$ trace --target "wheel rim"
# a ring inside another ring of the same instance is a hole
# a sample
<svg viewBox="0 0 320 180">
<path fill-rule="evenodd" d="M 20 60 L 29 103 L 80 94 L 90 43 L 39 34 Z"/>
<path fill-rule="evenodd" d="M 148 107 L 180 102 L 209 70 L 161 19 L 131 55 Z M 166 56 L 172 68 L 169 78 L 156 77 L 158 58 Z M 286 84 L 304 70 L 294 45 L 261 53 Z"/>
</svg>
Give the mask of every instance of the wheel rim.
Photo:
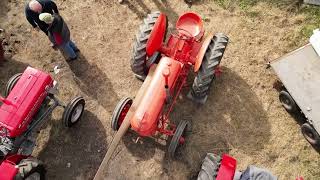
<svg viewBox="0 0 320 180">
<path fill-rule="evenodd" d="M 281 96 L 281 101 L 282 105 L 286 108 L 284 109 L 291 109 L 292 108 L 292 104 L 290 100 L 287 98 L 283 96 Z"/>
<path fill-rule="evenodd" d="M 40 180 L 41 178 L 41 177 L 40 173 L 36 172 L 32 174 L 25 179 L 28 180 Z"/>
<path fill-rule="evenodd" d="M 130 102 L 127 102 L 123 108 L 119 116 L 117 124 L 118 127 L 116 128 L 120 128 L 121 125 L 125 118 L 127 113 L 129 110 L 131 106 L 131 102 L 130 104 L 131 100 Z"/>
<path fill-rule="evenodd" d="M 80 105 L 76 106 L 72 114 L 71 118 L 71 122 L 74 123 L 79 119 L 82 113 L 83 109 L 83 105 L 82 104 L 78 104 Z"/>
<path fill-rule="evenodd" d="M 315 139 L 315 135 L 308 129 L 305 130 L 305 135 L 309 142 L 312 141 L 316 140 Z"/>
</svg>

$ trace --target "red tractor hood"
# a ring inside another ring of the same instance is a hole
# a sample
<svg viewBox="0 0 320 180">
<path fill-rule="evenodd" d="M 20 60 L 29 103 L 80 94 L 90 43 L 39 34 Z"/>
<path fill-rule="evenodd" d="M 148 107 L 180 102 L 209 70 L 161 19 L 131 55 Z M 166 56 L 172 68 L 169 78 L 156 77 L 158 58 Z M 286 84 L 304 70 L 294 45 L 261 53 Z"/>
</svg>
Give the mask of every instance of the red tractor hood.
<svg viewBox="0 0 320 180">
<path fill-rule="evenodd" d="M 9 136 L 14 137 L 18 136 L 25 131 L 27 127 L 32 119 L 34 115 L 38 110 L 42 102 L 47 94 L 46 89 L 53 86 L 53 81 L 51 76 L 47 74 L 33 68 L 28 67 L 24 72 L 19 80 L 10 93 L 6 99 L 7 103 L 3 103 L 0 108 L 0 126 L 7 128 L 9 131 Z"/>
<path fill-rule="evenodd" d="M 167 84 L 172 95 L 173 88 L 182 68 L 183 64 L 178 61 L 172 59 L 167 57 L 163 57 L 158 64 L 152 77 L 151 81 L 142 98 L 134 113 L 134 114 L 130 120 L 131 124 L 131 128 L 135 131 L 141 136 L 148 136 L 153 135 L 157 127 L 158 118 L 161 111 L 165 103 L 166 99 L 166 91 L 165 87 L 166 83 L 166 79 L 165 76 L 167 76 Z"/>
</svg>

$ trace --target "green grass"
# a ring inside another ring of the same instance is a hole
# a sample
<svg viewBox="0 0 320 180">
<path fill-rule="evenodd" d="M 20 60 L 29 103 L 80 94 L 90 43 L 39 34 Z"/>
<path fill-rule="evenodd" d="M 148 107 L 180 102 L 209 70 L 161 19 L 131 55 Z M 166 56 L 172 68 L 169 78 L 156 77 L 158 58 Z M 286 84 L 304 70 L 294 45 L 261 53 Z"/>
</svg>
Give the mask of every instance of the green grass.
<svg viewBox="0 0 320 180">
<path fill-rule="evenodd" d="M 270 5 L 270 6 L 286 10 L 291 12 L 294 14 L 301 14 L 305 15 L 306 18 L 302 25 L 301 29 L 299 31 L 299 38 L 301 37 L 306 38 L 310 37 L 312 34 L 313 30 L 320 27 L 320 6 L 307 5 L 303 4 L 302 6 L 299 6 L 301 1 L 297 0 L 280 0 L 282 1 L 276 0 L 213 0 L 214 2 L 225 9 L 227 9 L 233 6 L 237 7 L 242 11 L 249 17 L 251 18 L 255 18 L 259 16 L 260 12 L 254 11 L 251 10 L 253 6 L 255 6 L 260 2 L 264 2 Z"/>
</svg>

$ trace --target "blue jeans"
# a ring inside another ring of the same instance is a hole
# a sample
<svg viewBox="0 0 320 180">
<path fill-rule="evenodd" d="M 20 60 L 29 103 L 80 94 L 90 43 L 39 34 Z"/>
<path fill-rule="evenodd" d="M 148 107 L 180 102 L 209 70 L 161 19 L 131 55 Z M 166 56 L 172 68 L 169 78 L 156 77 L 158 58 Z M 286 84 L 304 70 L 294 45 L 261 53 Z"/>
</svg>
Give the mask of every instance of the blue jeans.
<svg viewBox="0 0 320 180">
<path fill-rule="evenodd" d="M 71 40 L 67 42 L 68 43 L 63 44 L 60 46 L 59 47 L 60 51 L 64 54 L 69 58 L 76 58 L 77 56 L 76 51 L 80 51 L 79 50 L 75 44 Z"/>
</svg>

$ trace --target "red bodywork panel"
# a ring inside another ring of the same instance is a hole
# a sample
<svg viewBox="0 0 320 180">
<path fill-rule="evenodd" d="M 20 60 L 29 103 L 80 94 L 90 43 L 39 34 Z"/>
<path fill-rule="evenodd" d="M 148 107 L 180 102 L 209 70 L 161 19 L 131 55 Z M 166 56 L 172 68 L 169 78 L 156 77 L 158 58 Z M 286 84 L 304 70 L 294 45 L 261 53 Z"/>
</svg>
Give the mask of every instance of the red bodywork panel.
<svg viewBox="0 0 320 180">
<path fill-rule="evenodd" d="M 18 173 L 18 169 L 16 168 L 15 167 L 16 164 L 14 164 L 9 161 L 5 161 L 1 163 L 0 168 L 0 179 L 3 180 L 13 180 L 17 173 Z"/>
<path fill-rule="evenodd" d="M 6 160 L 2 161 L 0 165 L 0 180 L 13 180 L 18 172 L 18 170 L 15 166 L 23 159 L 27 158 L 29 156 L 17 155 L 18 154 L 6 157 Z"/>
<path fill-rule="evenodd" d="M 163 57 L 160 61 L 156 68 L 150 84 L 147 89 L 141 101 L 134 114 L 130 120 L 132 129 L 142 136 L 149 136 L 153 135 L 156 131 L 160 114 L 165 103 L 166 99 L 166 92 L 165 88 L 166 80 L 164 75 L 169 69 L 168 84 L 169 88 L 172 94 L 176 80 L 177 80 L 181 70 L 182 70 L 183 64 L 179 62 L 167 57 Z"/>
<path fill-rule="evenodd" d="M 225 154 L 222 157 L 221 163 L 217 176 L 216 180 L 233 180 L 235 174 L 236 168 L 236 163 L 237 163 L 235 159 Z"/>
<path fill-rule="evenodd" d="M 47 95 L 46 89 L 53 86 L 53 80 L 50 75 L 30 67 L 28 67 L 24 72 L 19 80 L 10 93 L 6 99 L 10 103 L 3 103 L 0 108 L 0 126 L 7 128 L 9 131 L 8 137 L 16 137 L 22 134 L 26 129 L 33 117 L 37 112 L 43 101 Z"/>
<path fill-rule="evenodd" d="M 209 34 L 205 39 L 203 42 L 201 47 L 197 54 L 196 59 L 194 66 L 194 72 L 196 72 L 200 69 L 202 62 L 203 59 L 210 43 L 213 37 L 213 34 Z"/>
<path fill-rule="evenodd" d="M 148 57 L 151 57 L 154 53 L 154 52 L 159 50 L 164 40 L 167 27 L 167 17 L 163 14 L 161 13 L 156 22 L 151 33 L 149 38 L 147 42 L 146 51 Z"/>
</svg>

